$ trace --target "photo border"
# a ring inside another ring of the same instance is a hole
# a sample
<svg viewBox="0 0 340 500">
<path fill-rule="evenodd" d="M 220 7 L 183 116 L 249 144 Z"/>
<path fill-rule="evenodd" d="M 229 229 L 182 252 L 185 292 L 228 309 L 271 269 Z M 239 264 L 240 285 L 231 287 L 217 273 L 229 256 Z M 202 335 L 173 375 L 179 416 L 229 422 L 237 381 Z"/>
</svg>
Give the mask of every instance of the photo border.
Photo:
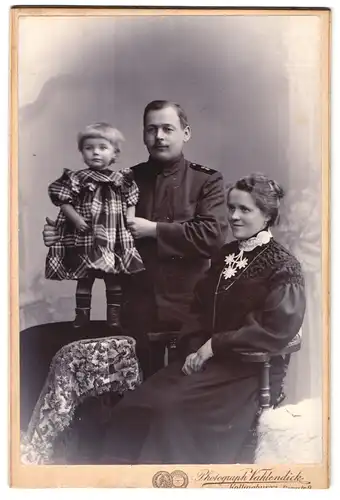
<svg viewBox="0 0 340 500">
<path fill-rule="evenodd" d="M 10 265 L 10 340 L 9 344 L 10 368 L 9 378 L 10 386 L 10 431 L 9 438 L 10 460 L 10 485 L 15 487 L 38 488 L 65 487 L 119 487 L 140 488 L 157 487 L 157 478 L 160 472 L 183 472 L 187 479 L 182 487 L 196 488 L 211 487 L 230 487 L 229 483 L 221 480 L 207 482 L 199 475 L 207 468 L 221 477 L 240 475 L 248 467 L 259 474 L 264 467 L 256 465 L 171 465 L 101 466 L 97 465 L 85 466 L 37 466 L 20 464 L 20 446 L 19 359 L 19 316 L 18 187 L 18 21 L 21 16 L 90 16 L 96 17 L 113 16 L 164 16 L 199 15 L 203 16 L 216 15 L 259 15 L 263 13 L 267 16 L 290 15 L 295 16 L 312 14 L 320 16 L 322 25 L 321 68 L 321 85 L 322 93 L 320 99 L 322 114 L 321 152 L 322 160 L 322 322 L 323 338 L 323 460 L 321 464 L 313 465 L 308 464 L 276 465 L 265 468 L 272 471 L 272 475 L 281 477 L 276 486 L 296 488 L 329 488 L 329 467 L 330 363 L 330 169 L 330 43 L 331 11 L 326 8 L 265 8 L 185 7 L 181 8 L 165 7 L 71 7 L 12 7 L 10 15 L 10 71 L 11 75 L 10 90 L 10 229 L 9 245 Z M 270 484 L 264 479 L 254 483 L 254 487 L 265 487 Z M 294 481 L 282 479 L 286 476 L 298 478 Z"/>
</svg>

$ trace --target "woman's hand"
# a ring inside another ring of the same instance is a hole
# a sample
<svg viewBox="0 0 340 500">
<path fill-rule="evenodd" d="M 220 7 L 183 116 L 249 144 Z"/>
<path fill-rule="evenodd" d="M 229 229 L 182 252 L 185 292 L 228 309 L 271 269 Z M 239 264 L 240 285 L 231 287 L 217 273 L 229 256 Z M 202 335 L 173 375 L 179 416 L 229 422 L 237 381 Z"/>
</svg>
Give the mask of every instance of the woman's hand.
<svg viewBox="0 0 340 500">
<path fill-rule="evenodd" d="M 205 363 L 213 356 L 213 352 L 211 346 L 211 338 L 196 352 L 188 355 L 184 364 L 182 370 L 187 376 L 191 374 L 202 370 Z"/>
<path fill-rule="evenodd" d="M 200 371 L 203 367 L 203 366 L 213 355 L 213 353 L 211 345 L 211 337 L 206 343 L 202 345 L 198 351 L 196 353 L 196 357 L 193 361 L 193 367 L 194 371 Z"/>
<path fill-rule="evenodd" d="M 190 375 L 193 373 L 194 373 L 193 365 L 193 361 L 195 358 L 197 354 L 198 353 L 192 353 L 188 355 L 182 368 L 183 373 L 186 375 Z"/>
</svg>

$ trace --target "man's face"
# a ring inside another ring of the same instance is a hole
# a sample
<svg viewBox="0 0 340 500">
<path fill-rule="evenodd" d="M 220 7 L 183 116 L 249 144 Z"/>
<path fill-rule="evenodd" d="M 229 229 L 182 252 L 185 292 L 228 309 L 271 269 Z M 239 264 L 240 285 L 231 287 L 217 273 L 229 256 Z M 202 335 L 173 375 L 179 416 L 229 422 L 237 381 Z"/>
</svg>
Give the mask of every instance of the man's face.
<svg viewBox="0 0 340 500">
<path fill-rule="evenodd" d="M 144 129 L 144 142 L 151 157 L 159 161 L 169 162 L 176 159 L 181 155 L 184 143 L 188 141 L 191 134 L 189 125 L 183 129 L 180 122 L 177 112 L 171 105 L 159 110 L 153 110 L 148 113 L 145 120 Z"/>
</svg>

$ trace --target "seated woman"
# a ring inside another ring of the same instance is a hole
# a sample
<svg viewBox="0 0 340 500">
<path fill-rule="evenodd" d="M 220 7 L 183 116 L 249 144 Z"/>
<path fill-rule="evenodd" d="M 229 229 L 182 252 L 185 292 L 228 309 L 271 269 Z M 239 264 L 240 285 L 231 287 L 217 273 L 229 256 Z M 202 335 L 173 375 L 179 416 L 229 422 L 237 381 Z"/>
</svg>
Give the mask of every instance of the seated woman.
<svg viewBox="0 0 340 500">
<path fill-rule="evenodd" d="M 113 410 L 111 422 L 105 437 L 100 462 L 104 464 L 237 463 L 259 408 L 258 395 L 260 365 L 256 363 L 243 363 L 237 353 L 238 350 L 260 350 L 275 352 L 286 346 L 300 330 L 305 312 L 304 280 L 299 262 L 279 243 L 273 238 L 269 228 L 278 221 L 280 201 L 284 192 L 277 183 L 260 174 L 254 174 L 240 180 L 228 190 L 227 197 L 229 220 L 235 241 L 225 245 L 214 261 L 206 277 L 197 288 L 197 299 L 194 306 L 197 312 L 197 324 L 187 326 L 178 343 L 179 359 L 158 372 L 133 392 L 126 394 Z M 279 398 L 285 371 L 284 361 L 280 355 L 273 358 L 270 374 L 271 404 L 275 404 Z"/>
</svg>

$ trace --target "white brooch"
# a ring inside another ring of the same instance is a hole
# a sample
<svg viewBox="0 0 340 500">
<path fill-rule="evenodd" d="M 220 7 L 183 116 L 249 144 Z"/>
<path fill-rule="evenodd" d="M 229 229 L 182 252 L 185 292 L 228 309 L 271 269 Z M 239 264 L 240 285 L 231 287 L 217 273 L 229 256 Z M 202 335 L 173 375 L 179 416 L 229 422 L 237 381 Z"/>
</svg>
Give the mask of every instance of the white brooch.
<svg viewBox="0 0 340 500">
<path fill-rule="evenodd" d="M 225 257 L 225 263 L 226 265 L 223 270 L 222 273 L 225 279 L 231 278 L 231 277 L 235 276 L 236 273 L 238 269 L 241 269 L 246 267 L 248 263 L 248 259 L 247 258 L 243 258 L 243 254 L 244 252 L 242 249 L 236 257 L 234 253 L 229 255 Z"/>
</svg>

